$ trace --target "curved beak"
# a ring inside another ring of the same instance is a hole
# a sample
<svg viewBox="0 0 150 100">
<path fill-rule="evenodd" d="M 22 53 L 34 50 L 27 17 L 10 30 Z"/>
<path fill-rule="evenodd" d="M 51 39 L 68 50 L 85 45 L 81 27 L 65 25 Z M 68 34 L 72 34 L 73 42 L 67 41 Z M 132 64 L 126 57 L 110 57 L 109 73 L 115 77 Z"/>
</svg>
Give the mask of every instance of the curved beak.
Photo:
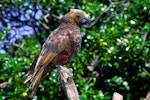
<svg viewBox="0 0 150 100">
<path fill-rule="evenodd" d="M 82 20 L 82 24 L 90 24 L 91 23 L 91 19 L 89 15 L 87 14 L 86 13 Z"/>
</svg>

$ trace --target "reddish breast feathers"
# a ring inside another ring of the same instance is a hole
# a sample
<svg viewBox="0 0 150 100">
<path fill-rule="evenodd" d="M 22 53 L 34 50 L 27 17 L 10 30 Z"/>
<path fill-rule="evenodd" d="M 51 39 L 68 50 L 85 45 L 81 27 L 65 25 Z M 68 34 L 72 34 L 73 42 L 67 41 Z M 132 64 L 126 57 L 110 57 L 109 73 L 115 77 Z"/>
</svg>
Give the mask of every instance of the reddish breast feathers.
<svg viewBox="0 0 150 100">
<path fill-rule="evenodd" d="M 71 59 L 73 55 L 73 51 L 71 47 L 72 46 L 67 46 L 65 50 L 58 55 L 58 60 L 61 65 L 65 65 L 70 62 Z"/>
<path fill-rule="evenodd" d="M 65 65 L 70 62 L 71 59 L 74 53 L 74 48 L 69 45 L 65 48 L 66 49 L 59 54 L 51 61 L 50 65 L 55 65 L 53 66 L 60 64 L 61 65 Z"/>
</svg>

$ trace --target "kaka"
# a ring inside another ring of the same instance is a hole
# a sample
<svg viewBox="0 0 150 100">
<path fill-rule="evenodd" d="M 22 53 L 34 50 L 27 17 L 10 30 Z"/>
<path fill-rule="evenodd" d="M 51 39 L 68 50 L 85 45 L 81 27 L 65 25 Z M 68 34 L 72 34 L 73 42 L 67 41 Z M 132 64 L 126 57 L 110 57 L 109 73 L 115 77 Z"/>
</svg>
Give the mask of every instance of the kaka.
<svg viewBox="0 0 150 100">
<path fill-rule="evenodd" d="M 29 81 L 31 82 L 30 87 L 31 85 L 31 92 L 29 96 L 32 97 L 36 92 L 41 81 L 51 67 L 55 67 L 57 65 L 66 65 L 71 59 L 73 55 L 77 52 L 81 45 L 81 44 L 80 25 L 82 24 L 89 23 L 90 21 L 90 16 L 83 11 L 78 9 L 71 9 L 69 13 L 68 13 L 62 17 L 60 26 L 53 31 L 48 37 L 44 44 L 43 43 L 42 49 L 40 53 L 34 60 L 27 74 L 27 77 L 24 82 L 25 83 Z"/>
</svg>

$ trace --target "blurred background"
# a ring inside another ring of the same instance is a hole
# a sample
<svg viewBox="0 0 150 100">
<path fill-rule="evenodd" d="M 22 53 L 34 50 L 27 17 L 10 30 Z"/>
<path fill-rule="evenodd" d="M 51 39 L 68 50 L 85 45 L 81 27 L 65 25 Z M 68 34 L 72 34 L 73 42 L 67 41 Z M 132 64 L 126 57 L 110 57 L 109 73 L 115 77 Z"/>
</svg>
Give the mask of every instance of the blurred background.
<svg viewBox="0 0 150 100">
<path fill-rule="evenodd" d="M 91 16 L 92 22 L 89 26 L 84 26 L 81 29 L 81 34 L 83 38 L 82 43 L 82 47 L 75 57 L 71 61 L 67 66 L 73 69 L 74 76 L 73 77 L 78 89 L 81 100 L 108 100 L 112 99 L 113 93 L 117 92 L 124 96 L 124 100 L 143 100 L 147 96 L 150 89 L 150 0 L 81 0 L 1 0 L 0 3 L 0 100 L 25 100 L 30 99 L 27 97 L 30 84 L 23 84 L 27 70 L 28 70 L 34 58 L 39 52 L 41 50 L 41 46 L 48 36 L 60 23 L 61 16 L 67 13 L 71 7 L 83 10 Z M 58 71 L 56 67 L 48 74 L 42 82 L 36 94 L 33 98 L 33 100 L 65 100 L 66 98 L 58 83 Z"/>
</svg>

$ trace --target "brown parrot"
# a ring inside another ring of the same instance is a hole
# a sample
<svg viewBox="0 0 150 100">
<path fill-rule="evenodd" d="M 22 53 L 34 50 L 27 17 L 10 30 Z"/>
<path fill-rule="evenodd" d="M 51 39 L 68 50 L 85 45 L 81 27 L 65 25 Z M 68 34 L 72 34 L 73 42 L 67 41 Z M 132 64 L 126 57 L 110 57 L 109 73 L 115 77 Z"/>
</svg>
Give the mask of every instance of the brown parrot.
<svg viewBox="0 0 150 100">
<path fill-rule="evenodd" d="M 27 77 L 24 82 L 25 83 L 29 81 L 31 82 L 30 87 L 31 85 L 31 92 L 29 96 L 32 97 L 36 92 L 41 81 L 48 71 L 49 71 L 50 67 L 53 67 L 57 65 L 66 65 L 71 59 L 73 55 L 77 52 L 81 45 L 81 41 L 80 28 L 79 26 L 82 24 L 89 23 L 90 21 L 90 16 L 83 11 L 78 9 L 71 9 L 69 13 L 68 13 L 62 17 L 60 26 L 53 31 L 48 37 L 44 44 L 43 43 L 42 49 L 40 53 L 35 59 L 32 64 L 27 74 Z"/>
</svg>

